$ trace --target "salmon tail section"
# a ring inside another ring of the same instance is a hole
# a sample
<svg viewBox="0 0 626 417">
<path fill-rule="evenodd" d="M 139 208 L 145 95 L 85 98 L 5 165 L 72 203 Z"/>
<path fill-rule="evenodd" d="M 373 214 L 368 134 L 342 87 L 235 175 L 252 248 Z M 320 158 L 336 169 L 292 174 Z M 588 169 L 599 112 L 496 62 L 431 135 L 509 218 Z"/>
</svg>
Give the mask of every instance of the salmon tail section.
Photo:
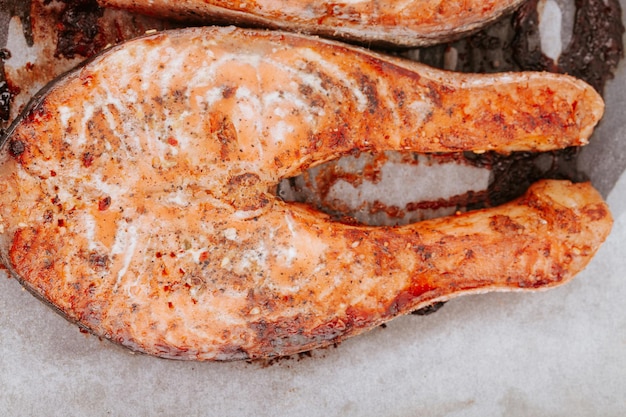
<svg viewBox="0 0 626 417">
<path fill-rule="evenodd" d="M 590 183 L 574 183 L 558 180 L 544 180 L 536 183 L 521 198 L 498 207 L 396 227 L 372 227 L 345 225 L 340 223 L 324 224 L 317 223 L 306 208 L 299 209 L 300 214 L 294 215 L 293 207 L 281 209 L 294 218 L 293 231 L 313 230 L 324 235 L 319 239 L 332 246 L 324 268 L 334 279 L 312 279 L 311 284 L 301 289 L 304 294 L 317 294 L 313 297 L 296 296 L 295 302 L 308 303 L 313 298 L 327 300 L 319 309 L 325 313 L 307 321 L 301 315 L 261 321 L 265 334 L 272 334 L 273 345 L 263 344 L 263 336 L 259 341 L 260 350 L 245 350 L 253 357 L 287 355 L 337 342 L 370 329 L 398 316 L 463 295 L 499 291 L 538 291 L 564 284 L 585 268 L 610 233 L 613 222 L 608 206 Z M 317 244 L 313 236 L 304 243 L 294 244 L 293 248 L 309 247 L 313 253 Z M 346 294 L 355 287 L 359 287 L 359 296 L 347 303 Z"/>
<path fill-rule="evenodd" d="M 411 284 L 420 287 L 432 287 L 429 297 L 436 296 L 438 300 L 446 299 L 449 295 L 502 290 L 530 290 L 545 289 L 565 283 L 584 269 L 610 233 L 613 221 L 609 208 L 600 195 L 589 183 L 575 183 L 559 180 L 542 180 L 532 185 L 525 195 L 499 207 L 471 212 L 448 218 L 435 219 L 420 226 L 419 230 L 428 229 L 433 231 L 433 236 L 428 243 L 418 246 L 417 253 L 422 260 L 436 271 L 432 277 L 427 270 L 424 275 L 416 274 Z"/>
</svg>

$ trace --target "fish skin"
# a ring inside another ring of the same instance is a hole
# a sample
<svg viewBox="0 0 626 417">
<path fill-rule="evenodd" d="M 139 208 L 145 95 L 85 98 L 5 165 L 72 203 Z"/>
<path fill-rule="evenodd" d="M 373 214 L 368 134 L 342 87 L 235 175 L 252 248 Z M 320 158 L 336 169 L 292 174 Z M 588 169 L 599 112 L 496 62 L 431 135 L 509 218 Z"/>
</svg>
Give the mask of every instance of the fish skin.
<svg viewBox="0 0 626 417">
<path fill-rule="evenodd" d="M 421 47 L 451 41 L 476 31 L 519 7 L 525 0 L 486 0 L 444 1 L 440 0 L 374 1 L 370 0 L 345 2 L 286 0 L 231 1 L 227 0 L 98 0 L 102 6 L 125 9 L 154 16 L 212 24 L 221 23 L 284 30 L 316 35 L 378 47 Z"/>
<path fill-rule="evenodd" d="M 409 150 L 423 152 L 546 150 L 585 144 L 603 113 L 603 101 L 590 86 L 567 76 L 542 73 L 470 75 L 445 72 L 330 41 L 285 33 L 206 27 L 158 33 L 114 47 L 49 86 L 10 128 L 0 150 L 0 258 L 25 287 L 84 329 L 136 351 L 167 358 L 198 360 L 256 359 L 287 355 L 333 344 L 419 308 L 464 294 L 498 291 L 540 290 L 567 282 L 587 265 L 610 231 L 612 222 L 608 207 L 591 185 L 549 180 L 536 183 L 524 197 L 502 206 L 400 227 L 371 227 L 339 223 L 305 205 L 284 202 L 275 196 L 275 186 L 281 179 L 352 151 Z"/>
</svg>

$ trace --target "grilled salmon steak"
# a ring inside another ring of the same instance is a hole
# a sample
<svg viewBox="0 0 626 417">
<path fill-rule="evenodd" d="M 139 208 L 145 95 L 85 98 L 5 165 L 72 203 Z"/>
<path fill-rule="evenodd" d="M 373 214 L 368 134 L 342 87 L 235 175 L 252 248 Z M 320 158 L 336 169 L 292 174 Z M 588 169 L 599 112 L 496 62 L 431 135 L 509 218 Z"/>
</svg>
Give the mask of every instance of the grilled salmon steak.
<svg viewBox="0 0 626 417">
<path fill-rule="evenodd" d="M 231 1 L 227 0 L 98 0 L 102 6 L 122 8 L 155 16 L 214 23 L 224 22 L 230 24 L 245 25 L 301 32 L 371 45 L 409 47 L 429 45 L 453 40 L 483 27 L 522 4 L 523 0 L 409 0 L 402 1 L 390 0 L 377 1 L 369 0 L 354 0 L 342 2 L 290 0 Z"/>
<path fill-rule="evenodd" d="M 566 282 L 587 264 L 609 232 L 612 222 L 607 206 L 590 184 L 555 181 L 538 182 L 520 199 L 499 207 L 397 227 L 371 227 L 337 222 L 308 206 L 281 201 L 274 193 L 279 180 L 352 151 L 409 150 L 423 152 L 545 150 L 584 144 L 604 111 L 602 99 L 586 84 L 564 75 L 534 73 L 466 75 L 440 71 L 330 41 L 298 35 L 228 28 L 193 28 L 155 34 L 114 47 L 50 85 L 8 130 L 0 152 L 0 250 L 2 261 L 23 285 L 81 327 L 132 349 L 167 358 L 223 360 L 280 356 L 329 345 L 429 304 L 467 293 L 542 289 Z"/>
</svg>

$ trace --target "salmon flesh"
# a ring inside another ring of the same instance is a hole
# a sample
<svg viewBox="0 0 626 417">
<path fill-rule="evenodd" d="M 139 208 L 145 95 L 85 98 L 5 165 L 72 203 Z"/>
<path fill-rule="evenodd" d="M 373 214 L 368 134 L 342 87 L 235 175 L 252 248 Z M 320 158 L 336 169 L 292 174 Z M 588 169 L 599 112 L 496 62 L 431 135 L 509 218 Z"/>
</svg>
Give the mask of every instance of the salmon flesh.
<svg viewBox="0 0 626 417">
<path fill-rule="evenodd" d="M 98 0 L 102 6 L 121 8 L 156 16 L 207 23 L 223 23 L 285 30 L 316 35 L 369 45 L 392 47 L 416 47 L 451 41 L 478 30 L 520 6 L 525 0 L 384 0 L 380 1 L 366 0 L 355 0 L 343 2 L 291 0 L 268 0 L 246 1 L 214 0 Z"/>
<path fill-rule="evenodd" d="M 340 223 L 305 205 L 281 201 L 274 192 L 280 180 L 354 151 L 408 150 L 421 152 L 542 151 L 585 144 L 603 113 L 603 101 L 590 86 L 569 76 L 544 73 L 473 75 L 445 72 L 330 41 L 287 33 L 208 27 L 157 33 L 113 47 L 44 89 L 9 129 L 0 147 L 0 259 L 25 287 L 82 328 L 134 350 L 167 358 L 206 360 L 253 359 L 287 355 L 337 343 L 414 310 L 462 294 L 496 291 L 537 290 L 565 283 L 585 267 L 608 234 L 613 223 L 607 206 L 590 184 L 553 180 L 536 183 L 522 198 L 502 206 L 396 227 L 373 227 Z"/>
</svg>

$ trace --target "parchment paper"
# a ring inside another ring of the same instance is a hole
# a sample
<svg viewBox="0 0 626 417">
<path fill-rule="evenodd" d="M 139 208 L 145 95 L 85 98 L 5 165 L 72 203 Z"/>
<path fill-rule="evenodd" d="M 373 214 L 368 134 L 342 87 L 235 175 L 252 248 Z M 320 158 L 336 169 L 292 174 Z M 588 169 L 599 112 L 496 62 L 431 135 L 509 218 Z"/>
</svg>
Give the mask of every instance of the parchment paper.
<svg viewBox="0 0 626 417">
<path fill-rule="evenodd" d="M 611 235 L 587 269 L 567 285 L 546 292 L 531 294 L 490 294 L 454 299 L 433 316 L 409 316 L 396 319 L 388 325 L 342 343 L 339 347 L 316 351 L 309 356 L 277 361 L 272 364 L 175 362 L 139 355 L 84 334 L 21 288 L 17 281 L 0 272 L 0 415 L 9 416 L 358 416 L 623 416 L 626 412 L 626 258 L 623 251 L 626 238 L 626 129 L 624 123 L 626 96 L 626 69 L 623 64 L 607 89 L 607 113 L 579 163 L 607 198 L 616 221 Z"/>
</svg>

